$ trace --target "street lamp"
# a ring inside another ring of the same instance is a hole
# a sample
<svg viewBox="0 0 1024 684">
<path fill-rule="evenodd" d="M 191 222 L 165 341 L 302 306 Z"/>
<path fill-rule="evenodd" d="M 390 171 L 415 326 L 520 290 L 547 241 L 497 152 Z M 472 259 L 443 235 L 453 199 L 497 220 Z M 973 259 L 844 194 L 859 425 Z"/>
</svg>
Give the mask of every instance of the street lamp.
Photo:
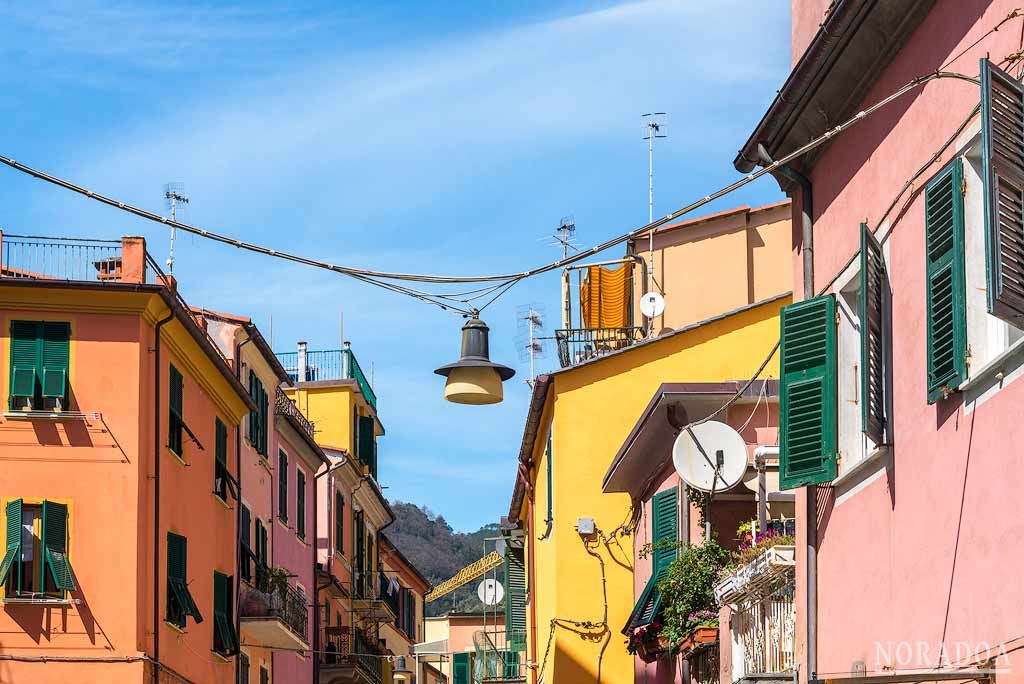
<svg viewBox="0 0 1024 684">
<path fill-rule="evenodd" d="M 488 339 L 488 327 L 479 317 L 475 310 L 472 316 L 462 328 L 462 355 L 458 361 L 436 369 L 435 373 L 446 377 L 444 396 L 447 401 L 460 404 L 479 405 L 499 403 L 503 400 L 502 383 L 515 375 L 515 371 L 507 366 L 491 362 L 489 358 Z"/>
</svg>

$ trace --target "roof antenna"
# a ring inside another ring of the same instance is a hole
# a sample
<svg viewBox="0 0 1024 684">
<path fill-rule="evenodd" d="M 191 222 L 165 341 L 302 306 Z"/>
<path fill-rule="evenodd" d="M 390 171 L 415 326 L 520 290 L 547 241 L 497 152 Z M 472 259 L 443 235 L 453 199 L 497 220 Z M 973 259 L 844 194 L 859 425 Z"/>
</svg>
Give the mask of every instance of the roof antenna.
<svg viewBox="0 0 1024 684">
<path fill-rule="evenodd" d="M 177 206 L 179 203 L 184 204 L 188 204 L 189 200 L 184 194 L 184 187 L 183 183 L 177 182 L 172 183 L 167 183 L 164 187 L 164 197 L 171 214 L 170 241 L 169 257 L 166 262 L 169 273 L 173 274 L 174 258 L 174 251 L 176 232 L 176 225 L 175 227 Z"/>
</svg>

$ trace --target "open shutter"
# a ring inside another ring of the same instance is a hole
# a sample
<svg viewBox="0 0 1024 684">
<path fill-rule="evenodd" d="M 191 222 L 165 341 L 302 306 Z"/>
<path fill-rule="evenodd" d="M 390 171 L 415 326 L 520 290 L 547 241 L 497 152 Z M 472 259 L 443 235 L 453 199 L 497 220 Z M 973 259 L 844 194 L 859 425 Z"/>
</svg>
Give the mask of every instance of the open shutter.
<svg viewBox="0 0 1024 684">
<path fill-rule="evenodd" d="M 301 538 L 305 538 L 305 477 L 303 471 L 297 468 L 296 471 L 296 533 Z"/>
<path fill-rule="evenodd" d="M 42 327 L 40 378 L 43 398 L 50 398 L 59 400 L 61 408 L 66 407 L 66 392 L 70 355 L 70 324 L 66 322 L 43 322 Z"/>
<path fill-rule="evenodd" d="M 526 625 L 526 574 L 523 548 L 506 547 L 504 569 L 505 601 L 504 599 L 506 635 L 507 642 L 512 649 L 521 650 L 525 648 Z"/>
<path fill-rule="evenodd" d="M 37 396 L 38 370 L 41 359 L 41 349 L 42 323 L 27 321 L 11 321 L 10 331 L 11 349 L 11 409 L 16 408 L 15 399 L 33 400 Z"/>
<path fill-rule="evenodd" d="M 22 516 L 23 500 L 19 498 L 8 502 L 5 509 L 6 525 L 5 551 L 3 557 L 0 561 L 0 585 L 5 583 L 12 569 L 19 560 L 21 549 Z"/>
<path fill-rule="evenodd" d="M 239 541 L 241 550 L 240 557 L 240 575 L 243 580 L 250 581 L 252 576 L 252 561 L 253 555 L 251 541 L 251 515 L 249 510 L 245 505 L 241 505 L 240 515 L 241 521 L 240 520 Z"/>
<path fill-rule="evenodd" d="M 169 368 L 169 399 L 168 432 L 168 446 L 175 454 L 182 455 L 183 411 L 183 378 L 179 370 L 172 365 Z"/>
<path fill-rule="evenodd" d="M 237 641 L 233 621 L 232 596 L 232 577 L 214 571 L 214 604 L 213 608 L 214 614 L 214 651 L 226 655 L 234 653 L 237 647 Z"/>
<path fill-rule="evenodd" d="M 885 330 L 884 301 L 884 289 L 887 278 L 881 246 L 865 222 L 861 227 L 861 240 L 860 261 L 861 273 L 859 311 L 861 326 L 861 368 L 862 430 L 876 445 L 885 444 L 886 416 L 886 348 L 889 332 Z"/>
<path fill-rule="evenodd" d="M 183 628 L 186 616 L 191 615 L 197 624 L 202 622 L 202 618 L 197 606 L 187 586 L 187 539 L 182 536 L 168 532 L 167 542 L 168 604 L 173 599 L 176 603 L 178 608 L 177 625 Z"/>
<path fill-rule="evenodd" d="M 983 58 L 981 62 L 981 98 L 984 178 L 986 198 L 985 213 L 986 263 L 988 306 L 990 313 L 1024 330 L 1024 86 L 1015 78 Z"/>
<path fill-rule="evenodd" d="M 247 432 L 250 443 L 255 447 L 256 441 L 258 418 L 258 407 L 257 410 L 250 411 L 248 415 L 248 428 Z M 248 380 L 248 390 L 254 404 L 259 407 L 259 398 L 256 392 L 256 377 L 253 371 L 250 369 Z"/>
<path fill-rule="evenodd" d="M 925 217 L 927 304 L 927 384 L 928 402 L 932 403 L 957 389 L 966 377 L 966 327 L 963 194 L 962 162 L 958 157 L 925 186 Z"/>
<path fill-rule="evenodd" d="M 41 536 L 45 550 L 40 587 L 45 587 L 45 577 L 47 573 L 52 577 L 55 587 L 62 591 L 68 590 L 73 591 L 77 590 L 70 564 L 67 557 L 67 505 L 50 501 L 44 501 L 42 505 L 42 521 Z"/>
<path fill-rule="evenodd" d="M 472 684 L 470 674 L 470 653 L 466 652 L 452 653 L 452 684 Z"/>
<path fill-rule="evenodd" d="M 344 554 L 344 510 L 345 504 L 343 496 L 340 492 L 335 492 L 335 530 L 334 549 L 339 553 Z"/>
<path fill-rule="evenodd" d="M 369 416 L 360 416 L 358 420 L 359 425 L 358 430 L 358 444 L 357 449 L 360 462 L 367 467 L 373 472 L 374 428 L 374 419 Z"/>
<path fill-rule="evenodd" d="M 671 488 L 655 494 L 652 499 L 652 541 L 655 546 L 652 556 L 652 575 L 635 605 L 625 629 L 626 632 L 637 627 L 649 624 L 657 615 L 661 607 L 661 594 L 656 585 L 666 576 L 669 567 L 678 554 L 678 549 L 671 545 L 678 541 L 678 488 Z M 666 542 L 665 546 L 658 547 L 658 542 Z"/>
<path fill-rule="evenodd" d="M 260 389 L 261 399 L 260 406 L 261 410 L 260 427 L 260 453 L 267 455 L 269 451 L 269 396 L 266 390 L 260 382 Z"/>
<path fill-rule="evenodd" d="M 830 481 L 837 476 L 837 457 L 836 326 L 835 302 L 832 295 L 824 295 L 785 306 L 781 312 L 781 416 L 780 485 L 783 490 Z"/>
</svg>

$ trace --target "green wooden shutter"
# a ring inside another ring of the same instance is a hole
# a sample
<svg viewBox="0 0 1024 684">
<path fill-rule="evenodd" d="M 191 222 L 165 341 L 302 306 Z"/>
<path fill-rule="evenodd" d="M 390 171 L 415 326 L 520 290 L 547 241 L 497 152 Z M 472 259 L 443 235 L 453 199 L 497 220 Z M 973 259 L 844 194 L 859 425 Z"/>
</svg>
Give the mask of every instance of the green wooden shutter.
<svg viewBox="0 0 1024 684">
<path fill-rule="evenodd" d="M 280 520 L 287 522 L 288 518 L 288 459 L 285 451 L 279 451 L 278 478 L 278 513 Z"/>
<path fill-rule="evenodd" d="M 981 61 L 981 92 L 984 181 L 985 185 L 985 237 L 988 311 L 1016 327 L 1024 329 L 1024 84 L 983 57 Z"/>
<path fill-rule="evenodd" d="M 228 655 L 234 653 L 237 647 L 237 640 L 233 622 L 232 577 L 214 571 L 214 598 L 213 602 L 214 624 L 214 651 L 224 655 Z"/>
<path fill-rule="evenodd" d="M 466 652 L 452 653 L 452 684 L 472 684 L 470 668 L 470 653 Z"/>
<path fill-rule="evenodd" d="M 247 434 L 250 442 L 255 448 L 256 442 L 258 416 L 258 409 L 249 412 L 247 424 L 248 425 Z M 253 403 L 258 407 L 259 403 L 255 385 L 256 377 L 253 371 L 250 369 L 248 379 L 248 390 Z"/>
<path fill-rule="evenodd" d="M 4 556 L 0 562 L 0 585 L 6 583 L 8 576 L 15 564 L 20 563 L 23 500 L 19 498 L 8 502 L 5 507 L 6 523 L 5 527 L 6 531 L 5 548 Z"/>
<path fill-rule="evenodd" d="M 35 400 L 38 394 L 37 390 L 39 381 L 38 370 L 41 360 L 41 346 L 42 326 L 41 322 L 25 321 L 11 321 L 10 331 L 11 361 L 10 409 L 16 408 L 15 399 Z M 39 408 L 36 404 L 32 408 Z"/>
<path fill-rule="evenodd" d="M 957 389 L 966 377 L 966 327 L 962 161 L 958 157 L 925 186 L 925 219 L 927 302 L 927 382 L 928 402 L 932 403 Z"/>
<path fill-rule="evenodd" d="M 305 537 L 306 518 L 305 505 L 305 477 L 304 472 L 297 468 L 296 471 L 296 533 L 301 538 Z"/>
<path fill-rule="evenodd" d="M 57 399 L 60 403 L 61 408 L 66 408 L 67 380 L 69 372 L 70 354 L 70 324 L 66 322 L 49 322 L 43 322 L 43 333 L 41 343 L 41 364 L 39 372 L 43 398 Z"/>
<path fill-rule="evenodd" d="M 506 592 L 504 604 L 505 616 L 506 640 L 510 647 L 517 650 L 525 649 L 526 621 L 526 572 L 524 558 L 524 552 L 522 548 L 513 548 L 507 546 L 504 561 L 504 583 Z"/>
<path fill-rule="evenodd" d="M 655 494 L 652 500 L 652 538 L 654 542 L 675 543 L 678 539 L 678 508 L 677 503 L 678 489 L 674 487 Z M 678 550 L 674 547 L 668 547 L 656 548 L 653 553 L 653 563 L 654 573 L 661 578 L 671 563 L 677 556 Z"/>
<path fill-rule="evenodd" d="M 886 271 L 881 245 L 866 224 L 861 224 L 860 277 L 860 291 L 859 312 L 861 327 L 861 371 L 862 431 L 877 445 L 884 444 L 887 419 L 886 412 L 886 349 L 888 342 L 888 332 L 885 328 L 884 301 L 884 291 L 886 280 Z"/>
<path fill-rule="evenodd" d="M 341 493 L 336 491 L 335 496 L 334 527 L 335 525 L 334 536 L 334 549 L 340 553 L 344 553 L 344 499 Z"/>
<path fill-rule="evenodd" d="M 183 452 L 182 444 L 183 434 L 183 377 L 175 366 L 169 365 L 169 400 L 168 423 L 168 447 L 176 454 L 180 456 Z"/>
<path fill-rule="evenodd" d="M 43 501 L 42 508 L 41 538 L 44 546 L 45 556 L 42 562 L 40 587 L 45 587 L 45 577 L 48 572 L 58 590 L 63 591 L 67 590 L 76 591 L 77 587 L 73 577 L 73 572 L 67 557 L 67 505 L 50 501 Z"/>
<path fill-rule="evenodd" d="M 249 510 L 244 504 L 241 505 L 240 516 L 241 517 L 239 535 L 239 542 L 241 547 L 240 570 L 241 578 L 247 581 L 251 580 L 252 574 L 252 559 L 253 555 L 251 543 L 251 515 Z"/>
<path fill-rule="evenodd" d="M 184 627 L 186 616 L 191 615 L 197 624 L 202 622 L 202 618 L 197 606 L 187 586 L 187 538 L 168 531 L 167 539 L 168 613 L 168 619 L 180 627 Z M 172 612 L 172 603 L 176 609 Z"/>
<path fill-rule="evenodd" d="M 373 453 L 374 447 L 374 419 L 369 416 L 359 416 L 358 440 L 359 442 L 357 450 L 359 459 L 362 464 L 367 466 L 374 475 Z"/>
<path fill-rule="evenodd" d="M 837 358 L 835 302 L 832 295 L 824 295 L 783 307 L 781 313 L 781 416 L 780 485 L 783 490 L 833 480 L 837 474 L 837 407 L 836 376 Z"/>
<path fill-rule="evenodd" d="M 259 527 L 260 550 L 259 557 L 259 563 L 264 567 L 268 567 L 269 564 L 268 559 L 268 533 L 265 525 L 261 521 L 258 523 Z"/>
</svg>

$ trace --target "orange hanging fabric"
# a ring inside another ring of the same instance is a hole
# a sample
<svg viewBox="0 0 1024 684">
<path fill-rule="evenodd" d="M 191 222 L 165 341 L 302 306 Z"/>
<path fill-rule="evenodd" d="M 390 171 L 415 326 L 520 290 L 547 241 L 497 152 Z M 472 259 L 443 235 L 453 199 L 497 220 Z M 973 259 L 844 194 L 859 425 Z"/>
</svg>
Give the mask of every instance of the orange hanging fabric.
<svg viewBox="0 0 1024 684">
<path fill-rule="evenodd" d="M 631 313 L 628 309 L 630 300 L 631 269 L 624 265 L 613 268 L 595 266 L 589 267 L 584 281 L 580 286 L 580 301 L 583 326 L 587 328 L 620 328 L 629 326 Z"/>
</svg>

